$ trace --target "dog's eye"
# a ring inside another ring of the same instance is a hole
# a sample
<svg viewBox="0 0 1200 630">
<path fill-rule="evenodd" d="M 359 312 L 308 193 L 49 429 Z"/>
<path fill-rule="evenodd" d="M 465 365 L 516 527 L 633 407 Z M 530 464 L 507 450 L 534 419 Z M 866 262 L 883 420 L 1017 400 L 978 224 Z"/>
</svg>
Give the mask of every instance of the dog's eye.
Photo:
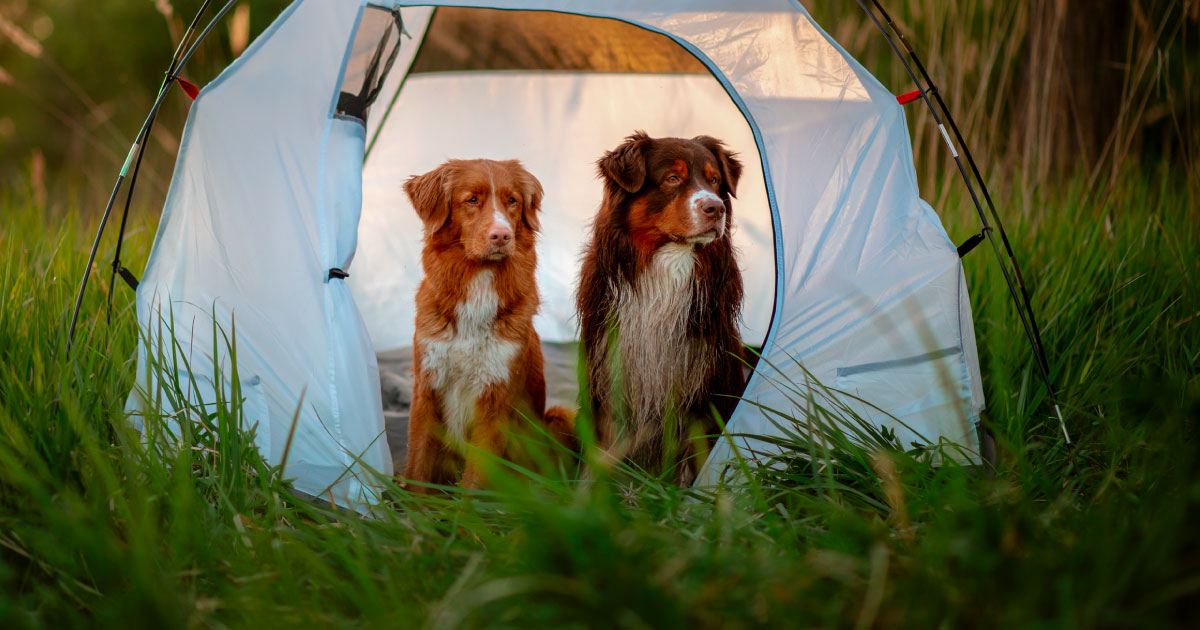
<svg viewBox="0 0 1200 630">
<path fill-rule="evenodd" d="M 680 178 L 676 175 L 673 174 L 668 177 L 666 181 L 673 184 L 679 182 Z"/>
<path fill-rule="evenodd" d="M 478 197 L 476 196 L 471 196 L 467 201 L 467 203 L 472 204 L 478 203 Z"/>
<path fill-rule="evenodd" d="M 713 185 L 714 187 L 718 185 L 719 182 L 719 178 L 715 177 L 709 179 L 709 183 Z"/>
<path fill-rule="evenodd" d="M 508 204 L 513 204 L 517 203 L 516 197 L 510 196 L 508 200 Z"/>
</svg>

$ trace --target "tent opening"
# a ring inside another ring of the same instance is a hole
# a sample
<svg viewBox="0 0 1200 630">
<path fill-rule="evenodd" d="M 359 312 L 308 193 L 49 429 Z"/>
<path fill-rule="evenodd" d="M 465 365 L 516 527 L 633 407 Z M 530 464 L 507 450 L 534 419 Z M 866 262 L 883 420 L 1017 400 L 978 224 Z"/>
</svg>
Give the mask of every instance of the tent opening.
<svg viewBox="0 0 1200 630">
<path fill-rule="evenodd" d="M 442 7 L 435 10 L 426 25 L 407 22 L 400 58 L 412 59 L 408 73 L 398 66 L 384 81 L 368 120 L 358 247 L 349 283 L 379 358 L 389 444 L 404 440 L 398 431 L 406 418 L 414 313 L 413 297 L 422 276 L 420 261 L 422 225 L 400 187 L 407 177 L 429 171 L 448 158 L 520 159 L 545 187 L 537 278 L 543 304 L 534 324 L 543 342 L 550 404 L 574 405 L 577 396 L 575 290 L 582 249 L 601 199 L 602 185 L 595 172 L 596 160 L 637 129 L 656 137 L 714 135 L 738 153 L 746 168 L 733 203 L 734 237 L 746 288 L 742 334 L 746 345 L 762 346 L 774 308 L 775 274 L 774 234 L 759 152 L 749 123 L 720 83 L 694 55 L 666 36 L 617 20 L 551 12 Z M 356 35 L 352 63 L 360 47 Z"/>
</svg>

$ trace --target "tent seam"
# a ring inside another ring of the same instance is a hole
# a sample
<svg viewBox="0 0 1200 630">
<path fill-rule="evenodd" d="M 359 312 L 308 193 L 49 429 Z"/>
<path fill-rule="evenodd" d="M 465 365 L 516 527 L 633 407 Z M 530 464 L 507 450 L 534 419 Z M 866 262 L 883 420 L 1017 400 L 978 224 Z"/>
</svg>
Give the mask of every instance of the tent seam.
<svg viewBox="0 0 1200 630">
<path fill-rule="evenodd" d="M 318 181 L 317 202 L 318 227 L 320 236 L 321 269 L 327 269 L 332 265 L 328 230 L 326 192 L 326 179 L 328 142 L 334 120 L 338 95 L 345 73 L 346 66 L 350 57 L 357 32 L 360 27 L 366 1 L 359 6 L 355 19 L 354 26 L 349 35 L 325 118 L 320 148 L 317 176 Z M 334 356 L 334 346 L 331 339 L 326 349 L 332 419 L 338 445 L 338 452 L 343 465 L 349 469 L 353 468 L 354 463 L 348 455 L 342 423 L 341 403 L 338 394 L 336 362 Z M 333 312 L 333 297 L 328 277 L 324 276 L 320 280 L 324 287 L 324 311 L 326 327 L 330 331 L 334 331 Z M 350 486 L 347 490 L 347 496 L 355 496 L 359 483 L 355 474 L 349 477 Z"/>
</svg>

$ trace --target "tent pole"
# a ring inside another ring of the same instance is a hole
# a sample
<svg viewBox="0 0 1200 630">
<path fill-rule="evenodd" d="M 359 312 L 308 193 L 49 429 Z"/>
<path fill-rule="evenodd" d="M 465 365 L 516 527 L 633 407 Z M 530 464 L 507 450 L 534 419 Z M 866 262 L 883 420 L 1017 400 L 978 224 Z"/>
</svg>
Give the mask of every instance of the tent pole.
<svg viewBox="0 0 1200 630">
<path fill-rule="evenodd" d="M 73 339 L 77 324 L 79 312 L 91 271 L 106 223 L 125 176 L 123 167 L 122 172 L 118 177 L 103 214 L 97 234 L 92 246 L 87 264 L 78 291 L 69 327 L 65 351 L 68 359 L 72 348 Z M 136 142 L 128 155 L 124 165 L 128 165 L 137 146 Z"/>
<path fill-rule="evenodd" d="M 1036 356 L 1043 364 L 1044 369 L 1049 373 L 1049 367 L 1039 329 L 1033 313 L 1033 309 L 1019 265 L 989 191 L 970 150 L 939 92 L 933 88 L 932 93 L 969 165 L 999 232 L 1008 257 L 1012 266 L 1017 285 L 1021 292 L 1025 308 L 1030 313 L 1030 321 L 1037 344 L 1035 349 L 1040 353 Z M 878 0 L 872 0 L 874 4 L 882 14 L 891 29 L 895 33 L 928 86 L 934 86 L 933 82 L 925 67 L 907 39 Z"/>
<path fill-rule="evenodd" d="M 924 85 L 894 41 L 865 0 L 858 0 L 859 4 L 867 13 L 903 64 L 907 72 L 920 90 L 920 95 L 942 133 L 974 204 L 983 226 L 982 233 L 986 236 L 996 255 L 1032 350 L 1049 398 L 1054 407 L 1060 429 L 1066 443 L 1071 443 L 1056 393 L 1050 375 L 1049 365 L 1029 297 L 1012 248 L 986 186 L 966 143 L 931 78 L 912 47 L 878 0 L 872 0 L 872 4 L 882 13 L 889 26 L 899 39 L 924 78 Z M 1013 268 L 1011 275 L 1003 258 L 973 184 L 957 151 L 951 143 L 942 119 L 929 97 L 930 92 L 934 95 L 947 123 L 949 123 L 962 150 L 970 164 L 974 177 L 983 193 L 1001 236 L 1002 241 Z M 1013 275 L 1017 279 L 1014 286 Z"/>
<path fill-rule="evenodd" d="M 69 358 L 78 321 L 78 317 L 96 255 L 113 206 L 133 160 L 148 135 L 149 130 L 179 72 L 213 28 L 238 0 L 229 0 L 190 46 L 163 83 L 150 112 L 136 136 L 116 181 L 100 222 L 80 284 L 71 318 L 65 349 L 66 355 Z"/>
<path fill-rule="evenodd" d="M 139 149 L 130 180 L 117 238 L 113 259 L 111 264 L 112 272 L 107 299 L 107 311 L 111 318 L 112 301 L 116 283 L 116 276 L 122 268 L 120 257 L 133 195 L 147 143 L 143 143 Z M 189 43 L 201 18 L 208 8 L 212 0 L 205 0 L 201 6 L 181 38 L 174 52 L 160 88 L 161 92 L 171 81 L 170 76 L 178 70 L 180 62 L 181 54 Z M 150 120 L 150 124 L 147 130 L 147 137 L 152 130 L 156 116 Z M 123 276 L 127 278 L 132 276 Z"/>
</svg>

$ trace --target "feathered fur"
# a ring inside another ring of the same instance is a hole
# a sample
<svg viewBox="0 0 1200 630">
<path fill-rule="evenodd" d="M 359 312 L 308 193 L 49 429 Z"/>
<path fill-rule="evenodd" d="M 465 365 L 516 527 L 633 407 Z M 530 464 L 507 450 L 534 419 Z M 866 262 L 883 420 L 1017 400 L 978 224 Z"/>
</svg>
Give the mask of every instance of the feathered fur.
<svg viewBox="0 0 1200 630">
<path fill-rule="evenodd" d="M 422 483 L 453 483 L 462 463 L 461 452 L 467 452 L 461 483 L 468 488 L 482 484 L 481 452 L 506 455 L 506 437 L 517 412 L 546 420 L 552 433 L 573 440 L 573 413 L 560 407 L 546 411 L 542 348 L 532 322 L 540 302 L 535 280 L 537 219 L 543 194 L 541 184 L 516 161 L 451 160 L 433 171 L 406 181 L 405 190 L 426 227 L 422 263 L 425 274 L 417 293 L 414 344 L 414 396 L 409 425 L 409 454 L 404 477 Z M 424 493 L 426 487 L 414 484 L 411 489 Z"/>
<path fill-rule="evenodd" d="M 744 387 L 739 326 L 743 288 L 730 238 L 732 202 L 742 165 L 718 140 L 704 136 L 691 139 L 652 139 L 639 131 L 597 162 L 605 193 L 584 256 L 577 299 L 587 383 L 583 405 L 590 409 L 601 446 L 650 470 L 676 465 L 678 483 L 690 482 L 700 464 L 688 457 L 708 445 L 689 436 L 714 434 L 713 408 L 727 419 Z M 718 197 L 724 206 L 722 217 L 694 211 L 707 195 Z M 720 183 L 711 187 L 714 170 Z M 669 181 L 673 173 L 682 181 Z"/>
</svg>

